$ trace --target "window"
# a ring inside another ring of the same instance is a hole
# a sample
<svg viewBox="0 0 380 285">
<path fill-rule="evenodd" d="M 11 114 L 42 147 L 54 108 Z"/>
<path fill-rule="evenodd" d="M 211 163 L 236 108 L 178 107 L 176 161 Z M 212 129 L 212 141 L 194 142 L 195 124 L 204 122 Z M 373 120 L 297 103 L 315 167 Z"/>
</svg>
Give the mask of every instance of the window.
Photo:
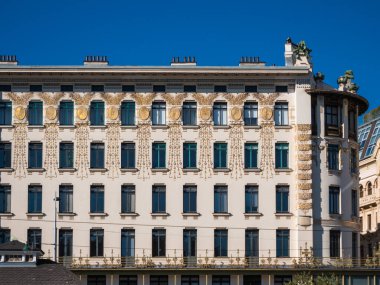
<svg viewBox="0 0 380 285">
<path fill-rule="evenodd" d="M 60 185 L 59 188 L 59 213 L 73 213 L 73 186 L 71 185 Z"/>
<path fill-rule="evenodd" d="M 135 275 L 119 275 L 119 285 L 137 285 L 137 276 Z"/>
<path fill-rule="evenodd" d="M 245 256 L 248 257 L 259 257 L 259 231 L 255 229 L 247 229 L 245 232 Z"/>
<path fill-rule="evenodd" d="M 280 229 L 282 230 L 276 230 L 276 257 L 289 257 L 289 230 L 285 229 Z"/>
<path fill-rule="evenodd" d="M 93 126 L 99 126 L 104 125 L 104 108 L 105 110 L 104 102 L 100 101 L 92 101 L 90 105 L 90 124 Z"/>
<path fill-rule="evenodd" d="M 131 101 L 125 101 L 121 103 L 121 125 L 126 126 L 131 126 L 135 125 L 135 102 Z"/>
<path fill-rule="evenodd" d="M 153 143 L 152 147 L 153 151 L 152 162 L 152 168 L 165 168 L 166 166 L 166 144 L 164 143 Z"/>
<path fill-rule="evenodd" d="M 213 121 L 215 126 L 218 126 L 227 125 L 227 103 L 223 102 L 215 102 L 213 106 Z"/>
<path fill-rule="evenodd" d="M 230 285 L 230 276 L 228 275 L 213 275 L 212 278 L 212 285 Z"/>
<path fill-rule="evenodd" d="M 367 231 L 371 231 L 372 229 L 372 219 L 371 214 L 368 214 L 367 217 Z"/>
<path fill-rule="evenodd" d="M 168 276 L 164 275 L 151 275 L 150 278 L 150 285 L 168 285 Z"/>
<path fill-rule="evenodd" d="M 59 124 L 63 126 L 73 125 L 74 123 L 74 103 L 71 101 L 61 101 L 59 107 Z"/>
<path fill-rule="evenodd" d="M 42 211 L 42 186 L 38 185 L 29 185 L 28 188 L 28 213 L 41 213 Z"/>
<path fill-rule="evenodd" d="M 288 92 L 288 86 L 284 85 L 285 86 L 275 86 L 275 92 L 284 93 Z"/>
<path fill-rule="evenodd" d="M 104 275 L 88 275 L 87 278 L 87 285 L 106 285 L 106 276 Z"/>
<path fill-rule="evenodd" d="M 276 143 L 275 146 L 275 168 L 278 169 L 285 169 L 289 167 L 288 161 L 289 153 L 289 144 L 287 143 Z"/>
<path fill-rule="evenodd" d="M 90 168 L 96 169 L 100 169 L 104 168 L 104 143 L 91 143 L 91 151 L 90 164 Z"/>
<path fill-rule="evenodd" d="M 341 257 L 340 256 L 340 231 L 336 230 L 330 230 L 330 257 L 335 258 Z"/>
<path fill-rule="evenodd" d="M 244 275 L 243 278 L 243 285 L 259 285 L 263 284 L 261 282 L 261 276 L 259 275 Z"/>
<path fill-rule="evenodd" d="M 11 211 L 11 186 L 9 185 L 0 185 L 0 213 L 10 213 Z"/>
<path fill-rule="evenodd" d="M 164 257 L 166 254 L 166 230 L 164 229 L 153 229 L 152 232 L 152 257 Z"/>
<path fill-rule="evenodd" d="M 214 213 L 228 213 L 228 191 L 227 186 L 214 186 Z"/>
<path fill-rule="evenodd" d="M 30 91 L 33 92 L 41 92 L 42 90 L 42 85 L 30 85 L 29 88 L 30 86 Z"/>
<path fill-rule="evenodd" d="M 351 161 L 351 165 L 350 169 L 352 174 L 358 173 L 357 172 L 357 153 L 355 149 L 351 149 L 351 158 L 350 163 Z"/>
<path fill-rule="evenodd" d="M 214 168 L 226 168 L 227 166 L 227 143 L 214 143 Z"/>
<path fill-rule="evenodd" d="M 289 187 L 287 186 L 276 186 L 276 212 L 279 213 L 288 213 L 289 211 Z"/>
<path fill-rule="evenodd" d="M 274 285 L 285 285 L 292 281 L 292 276 L 274 276 Z"/>
<path fill-rule="evenodd" d="M 245 143 L 244 150 L 245 148 L 245 156 L 244 154 L 245 161 L 244 165 L 246 169 L 250 169 L 257 168 L 258 166 L 258 144 L 256 143 Z"/>
<path fill-rule="evenodd" d="M 186 213 L 196 213 L 197 211 L 197 187 L 195 186 L 189 185 L 185 185 L 183 188 L 183 212 Z"/>
<path fill-rule="evenodd" d="M 28 117 L 29 125 L 43 125 L 43 103 L 40 101 L 31 101 L 29 102 L 28 113 Z"/>
<path fill-rule="evenodd" d="M 104 186 L 102 185 L 91 185 L 90 192 L 90 212 L 93 213 L 104 213 Z"/>
<path fill-rule="evenodd" d="M 41 250 L 42 242 L 42 233 L 41 229 L 28 229 L 27 234 L 27 243 L 30 249 L 35 250 Z"/>
<path fill-rule="evenodd" d="M 10 229 L 8 229 L 0 228 L 0 244 L 5 243 L 10 241 L 11 232 Z"/>
<path fill-rule="evenodd" d="M 339 110 L 338 106 L 334 105 L 326 105 L 325 108 L 325 116 L 326 124 L 327 126 L 338 127 L 339 125 L 339 119 L 338 110 Z"/>
<path fill-rule="evenodd" d="M 199 276 L 197 275 L 182 275 L 181 278 L 181 285 L 197 285 L 201 284 L 199 282 Z"/>
<path fill-rule="evenodd" d="M 275 105 L 275 125 L 278 126 L 284 126 L 289 125 L 288 116 L 288 103 L 284 102 L 276 102 Z"/>
<path fill-rule="evenodd" d="M 328 169 L 331 170 L 339 170 L 339 145 L 333 144 L 328 144 L 327 150 L 328 162 Z"/>
<path fill-rule="evenodd" d="M 0 85 L 0 92 L 11 92 L 12 88 L 12 86 L 10 85 Z"/>
<path fill-rule="evenodd" d="M 329 188 L 329 214 L 339 214 L 340 212 L 340 191 L 339 187 L 335 187 L 331 186 Z"/>
<path fill-rule="evenodd" d="M 372 195 L 372 186 L 371 182 L 368 182 L 367 185 L 367 195 Z"/>
<path fill-rule="evenodd" d="M 184 102 L 182 108 L 182 115 L 183 125 L 193 126 L 197 124 L 197 106 L 196 102 Z"/>
<path fill-rule="evenodd" d="M 355 259 L 357 258 L 358 242 L 357 234 L 356 232 L 352 232 L 352 258 Z M 355 260 L 354 261 L 355 263 Z"/>
<path fill-rule="evenodd" d="M 0 101 L 0 125 L 11 125 L 12 123 L 12 103 L 9 101 Z"/>
<path fill-rule="evenodd" d="M 11 143 L 0 142 L 0 168 L 11 168 Z"/>
<path fill-rule="evenodd" d="M 362 185 L 359 186 L 360 198 L 363 198 L 364 194 L 364 190 Z"/>
<path fill-rule="evenodd" d="M 74 147 L 73 143 L 69 142 L 61 142 L 60 145 L 60 154 L 59 167 L 62 168 L 73 168 L 74 162 Z"/>
<path fill-rule="evenodd" d="M 183 232 L 183 256 L 188 260 L 184 260 L 188 262 L 191 260 L 190 257 L 196 257 L 197 247 L 197 230 L 193 229 L 184 229 Z"/>
<path fill-rule="evenodd" d="M 91 91 L 94 92 L 104 92 L 104 85 L 91 85 Z"/>
<path fill-rule="evenodd" d="M 195 143 L 184 143 L 183 146 L 183 153 L 184 151 L 183 158 L 183 168 L 187 169 L 188 168 L 196 168 L 197 166 L 197 144 Z"/>
<path fill-rule="evenodd" d="M 165 92 L 166 90 L 166 86 L 164 85 L 153 85 L 153 92 Z"/>
<path fill-rule="evenodd" d="M 153 102 L 152 107 L 152 125 L 165 125 L 166 123 L 166 103 L 164 102 L 159 101 L 157 102 Z"/>
<path fill-rule="evenodd" d="M 28 167 L 31 168 L 42 168 L 42 143 L 36 142 L 33 142 L 29 143 L 29 156 Z"/>
<path fill-rule="evenodd" d="M 255 85 L 246 85 L 245 88 L 245 92 L 257 92 L 257 86 Z"/>
<path fill-rule="evenodd" d="M 63 92 L 72 92 L 73 90 L 73 85 L 61 85 L 60 87 L 60 91 Z"/>
<path fill-rule="evenodd" d="M 133 229 L 122 229 L 121 232 L 121 256 L 124 257 L 134 257 L 135 255 L 135 230 Z"/>
<path fill-rule="evenodd" d="M 122 91 L 125 92 L 135 92 L 135 86 L 133 85 L 122 85 Z"/>
<path fill-rule="evenodd" d="M 245 213 L 257 213 L 258 211 L 258 186 L 247 185 L 245 188 Z"/>
<path fill-rule="evenodd" d="M 155 213 L 165 213 L 166 211 L 166 188 L 167 187 L 163 186 L 154 185 L 152 191 L 152 212 Z"/>
<path fill-rule="evenodd" d="M 357 190 L 353 190 L 355 189 L 351 190 L 351 196 L 352 202 L 351 200 L 352 210 L 352 215 L 353 217 L 357 217 L 358 215 L 358 203 Z"/>
<path fill-rule="evenodd" d="M 73 249 L 73 230 L 71 229 L 60 229 L 59 232 L 59 256 L 62 257 L 72 257 Z"/>
<path fill-rule="evenodd" d="M 136 168 L 135 167 L 135 143 L 122 143 L 121 146 L 121 168 L 126 169 Z"/>
<path fill-rule="evenodd" d="M 244 124 L 247 126 L 257 126 L 258 124 L 258 104 L 255 102 L 245 102 L 244 105 Z"/>
<path fill-rule="evenodd" d="M 104 250 L 104 230 L 102 229 L 91 229 L 90 232 L 90 257 L 99 257 L 103 256 Z"/>
<path fill-rule="evenodd" d="M 184 85 L 184 92 L 196 92 L 196 85 Z"/>
<path fill-rule="evenodd" d="M 227 86 L 223 85 L 215 85 L 214 88 L 214 92 L 227 92 Z"/>
<path fill-rule="evenodd" d="M 376 144 L 380 136 L 380 121 L 378 120 L 375 125 L 374 129 L 373 130 L 365 152 L 364 157 L 367 157 L 372 155 L 374 151 Z M 362 144 L 364 148 L 365 142 L 368 140 L 364 140 L 361 145 L 360 147 L 362 150 Z M 368 137 L 368 134 L 367 135 Z M 359 138 L 360 140 L 360 137 Z"/>
<path fill-rule="evenodd" d="M 228 230 L 222 229 L 215 229 L 214 232 L 214 256 L 217 257 L 227 257 L 228 255 Z"/>
<path fill-rule="evenodd" d="M 348 129 L 350 134 L 356 134 L 356 111 L 354 110 L 349 110 L 348 115 Z"/>
<path fill-rule="evenodd" d="M 135 186 L 133 185 L 122 185 L 121 188 L 121 212 L 124 213 L 135 213 L 135 197 L 136 199 L 135 192 Z"/>
</svg>

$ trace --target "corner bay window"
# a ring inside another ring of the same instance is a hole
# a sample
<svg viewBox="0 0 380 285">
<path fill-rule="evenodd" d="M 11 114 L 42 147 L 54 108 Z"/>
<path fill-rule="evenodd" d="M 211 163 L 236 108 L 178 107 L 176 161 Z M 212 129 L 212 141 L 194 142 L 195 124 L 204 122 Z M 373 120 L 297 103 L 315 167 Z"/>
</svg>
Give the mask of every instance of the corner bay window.
<svg viewBox="0 0 380 285">
<path fill-rule="evenodd" d="M 214 167 L 215 169 L 222 168 L 226 168 L 227 166 L 227 143 L 214 143 Z"/>
<path fill-rule="evenodd" d="M 135 125 L 135 102 L 131 101 L 123 101 L 121 104 L 121 115 L 120 117 L 122 126 L 131 126 Z"/>
<path fill-rule="evenodd" d="M 228 230 L 222 229 L 218 229 L 214 230 L 214 256 L 217 257 L 227 257 L 228 255 Z"/>
<path fill-rule="evenodd" d="M 335 187 L 331 186 L 329 188 L 329 214 L 339 214 L 340 212 L 340 191 L 339 187 Z"/>
<path fill-rule="evenodd" d="M 103 256 L 104 252 L 104 230 L 102 229 L 91 229 L 90 232 L 90 257 L 99 257 Z"/>
<path fill-rule="evenodd" d="M 90 212 L 93 213 L 104 213 L 104 186 L 102 185 L 91 185 L 90 192 Z"/>
<path fill-rule="evenodd" d="M 5 125 L 11 125 L 12 123 L 12 103 L 9 101 L 0 101 L 0 125 L 4 126 Z"/>
<path fill-rule="evenodd" d="M 223 102 L 215 102 L 213 106 L 213 121 L 215 126 L 223 126 L 227 125 L 227 103 Z"/>
<path fill-rule="evenodd" d="M 126 169 L 130 169 L 135 168 L 135 143 L 126 143 L 126 142 L 121 144 L 121 168 Z"/>
<path fill-rule="evenodd" d="M 197 106 L 196 102 L 184 102 L 182 108 L 182 115 L 183 125 L 186 126 L 195 126 L 197 122 Z"/>
<path fill-rule="evenodd" d="M 247 126 L 257 126 L 258 124 L 258 104 L 255 102 L 245 102 L 244 105 L 244 125 Z"/>
<path fill-rule="evenodd" d="M 183 146 L 183 168 L 187 169 L 188 168 L 196 168 L 197 166 L 197 144 L 195 143 L 184 143 Z"/>
<path fill-rule="evenodd" d="M 166 187 L 163 185 L 154 185 L 152 189 L 152 213 L 165 213 L 166 211 Z"/>
<path fill-rule="evenodd" d="M 284 169 L 289 168 L 288 162 L 289 160 L 289 144 L 287 143 L 276 143 L 275 146 L 275 168 L 278 169 Z"/>
<path fill-rule="evenodd" d="M 71 101 L 61 101 L 59 107 L 59 124 L 63 126 L 72 126 L 74 123 L 74 103 Z"/>
<path fill-rule="evenodd" d="M 28 167 L 31 168 L 42 168 L 42 143 L 36 142 L 33 142 L 29 143 L 29 147 L 28 156 L 29 154 Z"/>
<path fill-rule="evenodd" d="M 166 253 L 166 230 L 164 229 L 153 229 L 152 232 L 152 257 L 165 257 Z"/>
<path fill-rule="evenodd" d="M 165 125 L 166 123 L 166 103 L 164 102 L 159 101 L 157 102 L 153 102 L 152 107 L 152 125 Z"/>
<path fill-rule="evenodd" d="M 164 143 L 153 143 L 152 146 L 152 168 L 165 168 L 166 166 L 166 144 Z"/>
<path fill-rule="evenodd" d="M 43 124 L 43 103 L 39 101 L 31 101 L 29 102 L 28 111 L 28 117 L 29 125 L 34 126 L 42 126 Z"/>
<path fill-rule="evenodd" d="M 28 213 L 42 213 L 42 186 L 38 185 L 29 185 L 28 188 Z"/>
<path fill-rule="evenodd" d="M 276 257 L 289 257 L 289 230 L 285 229 L 278 229 L 280 230 L 276 230 Z"/>
<path fill-rule="evenodd" d="M 257 168 L 258 166 L 258 144 L 256 143 L 245 143 L 244 148 L 244 166 L 246 169 L 250 169 Z"/>
<path fill-rule="evenodd" d="M 92 101 L 90 104 L 90 122 L 91 126 L 100 126 L 104 125 L 104 115 L 105 109 L 104 102 L 100 101 Z"/>
<path fill-rule="evenodd" d="M 214 213 L 228 213 L 228 190 L 227 186 L 214 186 Z"/>
<path fill-rule="evenodd" d="M 11 168 L 11 143 L 0 142 L 0 168 Z"/>
<path fill-rule="evenodd" d="M 100 169 L 104 168 L 104 143 L 91 143 L 90 158 L 90 168 L 95 169 Z"/>
</svg>

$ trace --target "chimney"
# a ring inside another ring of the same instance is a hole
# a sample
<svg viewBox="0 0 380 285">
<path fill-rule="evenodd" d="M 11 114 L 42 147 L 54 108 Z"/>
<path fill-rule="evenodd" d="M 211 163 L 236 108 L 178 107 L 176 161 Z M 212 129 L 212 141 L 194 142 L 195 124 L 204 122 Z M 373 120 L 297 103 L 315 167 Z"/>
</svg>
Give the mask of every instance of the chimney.
<svg viewBox="0 0 380 285">
<path fill-rule="evenodd" d="M 253 57 L 243 56 L 245 57 L 241 57 L 240 61 L 239 66 L 265 66 L 265 62 L 259 60 L 261 59 L 257 56 Z"/>
<path fill-rule="evenodd" d="M 187 56 L 189 57 L 184 57 L 182 61 L 180 58 L 181 57 L 173 57 L 171 62 L 171 66 L 195 66 L 197 65 L 195 57 Z"/>
<path fill-rule="evenodd" d="M 84 60 L 84 65 L 108 65 L 109 63 L 107 57 L 108 56 L 86 56 Z"/>
<path fill-rule="evenodd" d="M 294 52 L 294 45 L 290 37 L 288 37 L 285 43 L 285 66 L 294 66 L 296 60 Z"/>
<path fill-rule="evenodd" d="M 17 65 L 18 63 L 17 59 L 15 55 L 0 55 L 0 65 Z"/>
</svg>

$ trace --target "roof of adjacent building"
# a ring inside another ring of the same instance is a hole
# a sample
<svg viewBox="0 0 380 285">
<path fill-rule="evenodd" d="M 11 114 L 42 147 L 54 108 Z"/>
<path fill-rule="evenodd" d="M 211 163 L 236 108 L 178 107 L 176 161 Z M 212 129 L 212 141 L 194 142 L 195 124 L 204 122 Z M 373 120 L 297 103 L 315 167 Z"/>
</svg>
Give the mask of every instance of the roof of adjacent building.
<svg viewBox="0 0 380 285">
<path fill-rule="evenodd" d="M 380 137 L 380 116 L 376 117 L 372 117 L 372 120 L 366 122 L 358 128 L 358 142 L 360 146 L 359 151 L 359 159 L 362 160 L 366 159 L 372 156 L 376 147 L 377 142 Z"/>
</svg>

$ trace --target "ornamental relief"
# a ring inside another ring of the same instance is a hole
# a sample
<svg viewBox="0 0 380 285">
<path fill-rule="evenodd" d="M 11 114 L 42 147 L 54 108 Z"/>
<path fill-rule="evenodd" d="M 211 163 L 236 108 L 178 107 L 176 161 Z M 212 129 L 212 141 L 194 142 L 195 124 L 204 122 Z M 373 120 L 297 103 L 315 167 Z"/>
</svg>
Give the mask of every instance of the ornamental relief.
<svg viewBox="0 0 380 285">
<path fill-rule="evenodd" d="M 26 175 L 28 164 L 27 158 L 28 138 L 28 131 L 26 123 L 15 123 L 14 126 L 13 139 L 12 144 L 13 142 L 13 159 L 14 177 L 21 178 L 26 177 Z"/>
<path fill-rule="evenodd" d="M 82 179 L 88 177 L 89 159 L 88 155 L 89 135 L 89 129 L 88 122 L 76 122 L 75 137 L 75 167 L 77 171 L 77 177 Z"/>
<path fill-rule="evenodd" d="M 119 176 L 120 168 L 119 170 L 120 164 L 120 123 L 116 122 L 117 123 L 109 123 L 107 124 L 106 135 L 107 140 L 106 147 L 107 145 L 106 152 L 106 167 L 108 171 L 108 177 L 109 177 L 113 179 Z"/>
<path fill-rule="evenodd" d="M 45 145 L 44 164 L 46 171 L 45 176 L 49 178 L 56 177 L 58 172 L 58 144 L 59 128 L 57 124 L 58 123 L 46 123 L 45 125 L 44 144 Z"/>
</svg>

